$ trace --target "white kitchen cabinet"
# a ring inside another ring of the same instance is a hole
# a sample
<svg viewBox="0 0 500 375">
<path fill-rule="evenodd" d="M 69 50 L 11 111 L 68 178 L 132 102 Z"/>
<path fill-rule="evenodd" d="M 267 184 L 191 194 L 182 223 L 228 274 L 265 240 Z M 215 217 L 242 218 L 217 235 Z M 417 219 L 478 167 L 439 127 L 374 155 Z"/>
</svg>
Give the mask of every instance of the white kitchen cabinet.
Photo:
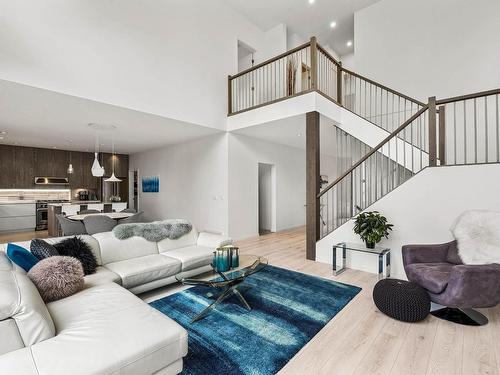
<svg viewBox="0 0 500 375">
<path fill-rule="evenodd" d="M 18 204 L 0 204 L 0 232 L 8 231 L 34 230 L 36 226 L 36 203 L 20 203 Z"/>
</svg>

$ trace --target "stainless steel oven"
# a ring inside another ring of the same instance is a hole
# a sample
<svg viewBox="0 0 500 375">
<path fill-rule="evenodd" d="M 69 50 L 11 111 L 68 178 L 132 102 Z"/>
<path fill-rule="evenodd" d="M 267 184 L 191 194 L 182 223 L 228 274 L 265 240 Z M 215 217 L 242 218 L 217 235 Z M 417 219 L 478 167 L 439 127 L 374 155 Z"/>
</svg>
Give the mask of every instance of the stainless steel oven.
<svg viewBox="0 0 500 375">
<path fill-rule="evenodd" d="M 37 231 L 41 230 L 45 230 L 48 229 L 48 209 L 47 202 L 45 201 L 37 201 L 36 204 L 36 229 Z"/>
</svg>

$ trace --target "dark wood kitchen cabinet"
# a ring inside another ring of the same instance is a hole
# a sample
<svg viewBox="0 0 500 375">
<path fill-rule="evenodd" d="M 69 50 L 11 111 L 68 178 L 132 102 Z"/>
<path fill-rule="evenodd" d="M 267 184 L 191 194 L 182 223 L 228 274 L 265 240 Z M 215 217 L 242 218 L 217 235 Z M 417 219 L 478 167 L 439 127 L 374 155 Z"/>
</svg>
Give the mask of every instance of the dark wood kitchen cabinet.
<svg viewBox="0 0 500 375">
<path fill-rule="evenodd" d="M 107 177 L 111 176 L 113 169 L 113 159 L 114 161 L 114 166 L 115 176 L 121 178 L 127 178 L 128 174 L 129 164 L 128 155 L 118 154 L 113 155 L 108 153 L 102 153 L 100 156 L 101 162 L 105 170 L 105 176 Z"/>
<path fill-rule="evenodd" d="M 53 149 L 48 149 L 37 148 L 35 151 L 35 176 L 40 177 L 67 177 L 67 170 L 69 163 L 69 153 L 68 151 Z"/>
<path fill-rule="evenodd" d="M 65 188 L 93 190 L 100 199 L 103 179 L 92 175 L 91 169 L 94 161 L 94 154 L 89 152 L 68 151 L 56 149 L 50 149 L 5 145 L 0 145 L 0 189 L 58 188 Z M 125 180 L 128 176 L 128 155 L 115 155 L 115 175 Z M 46 186 L 34 184 L 34 177 L 69 177 L 69 186 L 65 185 Z M 113 155 L 108 153 L 99 155 L 100 162 L 105 168 L 105 177 L 109 177 L 113 170 L 112 165 Z M 68 175 L 67 171 L 70 161 L 73 166 L 73 174 Z M 125 186 L 120 190 L 125 192 Z"/>
<path fill-rule="evenodd" d="M 25 189 L 34 187 L 34 149 L 29 147 L 19 147 L 7 145 L 0 145 L 0 188 L 6 189 L 19 188 Z"/>
</svg>

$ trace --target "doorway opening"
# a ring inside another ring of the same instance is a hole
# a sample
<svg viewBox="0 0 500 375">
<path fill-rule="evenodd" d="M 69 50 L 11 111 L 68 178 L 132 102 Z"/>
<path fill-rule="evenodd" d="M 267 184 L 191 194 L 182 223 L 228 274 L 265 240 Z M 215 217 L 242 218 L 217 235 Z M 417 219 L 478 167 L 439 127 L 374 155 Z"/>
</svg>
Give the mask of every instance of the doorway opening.
<svg viewBox="0 0 500 375">
<path fill-rule="evenodd" d="M 254 56 L 256 50 L 247 44 L 239 40 L 238 40 L 237 44 L 238 52 L 238 72 L 248 69 L 253 67 L 255 61 Z"/>
<path fill-rule="evenodd" d="M 275 166 L 272 164 L 258 163 L 258 203 L 259 207 L 258 214 L 259 221 L 258 225 L 259 231 L 259 235 L 265 235 L 276 231 L 276 189 Z"/>
</svg>

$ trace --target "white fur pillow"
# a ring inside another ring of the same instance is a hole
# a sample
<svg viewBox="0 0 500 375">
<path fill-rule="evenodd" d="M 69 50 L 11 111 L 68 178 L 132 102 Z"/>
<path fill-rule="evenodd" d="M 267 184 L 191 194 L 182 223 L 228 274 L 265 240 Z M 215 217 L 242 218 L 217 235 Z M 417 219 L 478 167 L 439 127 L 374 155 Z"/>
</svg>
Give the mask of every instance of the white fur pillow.
<svg viewBox="0 0 500 375">
<path fill-rule="evenodd" d="M 475 265 L 500 263 L 500 212 L 484 210 L 470 210 L 462 213 L 455 221 L 450 230 L 458 243 L 458 253 L 464 264 Z"/>
</svg>

